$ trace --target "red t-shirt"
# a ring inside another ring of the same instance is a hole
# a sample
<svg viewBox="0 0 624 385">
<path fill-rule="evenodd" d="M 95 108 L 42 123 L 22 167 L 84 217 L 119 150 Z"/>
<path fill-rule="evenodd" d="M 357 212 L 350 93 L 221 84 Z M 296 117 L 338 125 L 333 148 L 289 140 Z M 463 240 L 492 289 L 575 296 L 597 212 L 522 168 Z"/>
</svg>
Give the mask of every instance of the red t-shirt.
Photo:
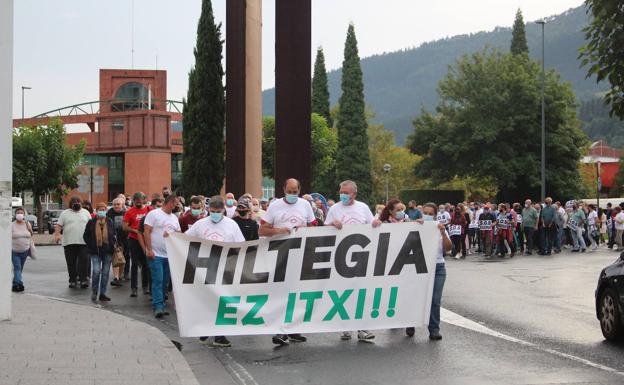
<svg viewBox="0 0 624 385">
<path fill-rule="evenodd" d="M 147 215 L 149 211 L 148 207 L 145 206 L 140 209 L 133 207 L 126 211 L 125 216 L 124 214 L 123 222 L 128 223 L 128 225 L 131 229 L 138 230 L 139 225 L 142 218 Z M 128 237 L 137 240 L 137 233 L 130 232 Z"/>
<path fill-rule="evenodd" d="M 200 217 L 195 217 L 191 214 L 191 210 L 187 210 L 179 219 L 179 222 L 181 230 L 183 233 L 187 231 L 196 222 L 204 217 L 203 215 L 200 215 Z"/>
</svg>

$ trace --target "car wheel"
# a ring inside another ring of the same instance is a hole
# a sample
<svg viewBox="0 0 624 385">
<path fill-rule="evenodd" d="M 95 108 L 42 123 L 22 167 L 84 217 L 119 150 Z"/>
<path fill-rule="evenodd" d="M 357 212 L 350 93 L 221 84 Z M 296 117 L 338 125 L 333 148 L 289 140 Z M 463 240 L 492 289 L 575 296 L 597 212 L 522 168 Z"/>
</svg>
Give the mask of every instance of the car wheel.
<svg viewBox="0 0 624 385">
<path fill-rule="evenodd" d="M 618 298 L 614 290 L 608 288 L 605 289 L 600 298 L 600 323 L 603 336 L 608 340 L 612 341 L 621 339 L 624 333 L 620 318 L 621 315 L 619 307 Z"/>
</svg>

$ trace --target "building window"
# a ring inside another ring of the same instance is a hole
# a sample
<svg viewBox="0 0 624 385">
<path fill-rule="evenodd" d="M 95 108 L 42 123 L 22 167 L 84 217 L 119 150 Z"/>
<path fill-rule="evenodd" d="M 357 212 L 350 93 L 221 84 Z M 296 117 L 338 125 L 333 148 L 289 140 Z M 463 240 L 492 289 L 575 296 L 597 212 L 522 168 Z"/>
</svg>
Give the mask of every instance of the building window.
<svg viewBox="0 0 624 385">
<path fill-rule="evenodd" d="M 149 107 L 149 91 L 143 84 L 136 82 L 128 82 L 121 86 L 117 91 L 115 95 L 114 101 L 111 107 L 114 112 L 120 112 L 141 109 L 153 109 L 153 103 Z"/>
</svg>

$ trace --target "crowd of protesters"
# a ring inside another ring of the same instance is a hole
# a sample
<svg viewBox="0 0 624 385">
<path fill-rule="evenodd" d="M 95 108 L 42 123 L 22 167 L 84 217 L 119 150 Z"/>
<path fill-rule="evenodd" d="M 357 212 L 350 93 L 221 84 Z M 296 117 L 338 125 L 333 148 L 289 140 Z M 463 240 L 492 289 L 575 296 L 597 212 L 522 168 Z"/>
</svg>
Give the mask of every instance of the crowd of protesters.
<svg viewBox="0 0 624 385">
<path fill-rule="evenodd" d="M 112 300 L 107 294 L 108 285 L 118 287 L 129 281 L 131 298 L 138 298 L 139 274 L 143 296 L 149 296 L 156 319 L 170 314 L 166 307 L 171 287 L 165 239 L 170 233 L 179 232 L 213 241 L 241 242 L 288 233 L 295 228 L 309 226 L 334 226 L 338 230 L 353 224 L 368 224 L 376 228 L 383 223 L 436 222 L 441 235 L 436 264 L 429 328 L 429 339 L 440 340 L 440 309 L 443 289 L 446 276 L 445 255 L 460 259 L 472 254 L 482 254 L 486 258 L 538 254 L 546 256 L 568 247 L 573 252 L 594 251 L 601 245 L 620 251 L 624 249 L 624 205 L 603 209 L 577 201 L 554 202 L 549 198 L 537 204 L 528 199 L 523 204 L 462 202 L 457 204 L 418 204 L 414 201 L 404 203 L 397 199 L 391 199 L 371 212 L 367 204 L 357 200 L 357 183 L 348 180 L 340 183 L 337 203 L 316 194 L 302 194 L 300 182 L 291 178 L 283 184 L 283 198 L 264 199 L 245 194 L 237 198 L 231 192 L 222 197 L 192 196 L 188 204 L 165 187 L 161 194 L 153 194 L 150 200 L 140 191 L 130 197 L 120 195 L 113 200 L 110 207 L 105 203 L 92 204 L 77 197 L 69 198 L 69 208 L 61 213 L 55 228 L 54 240 L 63 246 L 67 266 L 69 289 L 91 287 L 91 300 L 105 302 Z M 23 291 L 22 270 L 33 246 L 31 226 L 24 219 L 24 210 L 18 207 L 13 224 L 13 291 Z M 306 337 L 298 334 L 272 336 L 272 342 L 279 345 L 307 341 Z M 357 330 L 357 340 L 370 342 L 376 337 L 370 330 Z M 224 336 L 214 336 L 211 343 L 216 346 L 227 347 L 232 343 Z M 340 337 L 343 341 L 352 339 L 352 331 L 344 331 Z M 415 332 L 415 328 L 406 328 L 406 334 L 411 337 Z"/>
</svg>

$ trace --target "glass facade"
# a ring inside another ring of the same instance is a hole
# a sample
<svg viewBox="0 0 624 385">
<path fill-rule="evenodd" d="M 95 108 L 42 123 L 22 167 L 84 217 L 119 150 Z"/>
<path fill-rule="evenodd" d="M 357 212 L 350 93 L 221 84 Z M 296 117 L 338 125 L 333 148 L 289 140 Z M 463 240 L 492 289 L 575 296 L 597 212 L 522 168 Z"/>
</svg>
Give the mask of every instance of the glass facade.
<svg viewBox="0 0 624 385">
<path fill-rule="evenodd" d="M 171 178 L 172 190 L 176 190 L 181 185 L 182 181 L 182 158 L 183 158 L 182 154 L 171 154 Z"/>
</svg>

